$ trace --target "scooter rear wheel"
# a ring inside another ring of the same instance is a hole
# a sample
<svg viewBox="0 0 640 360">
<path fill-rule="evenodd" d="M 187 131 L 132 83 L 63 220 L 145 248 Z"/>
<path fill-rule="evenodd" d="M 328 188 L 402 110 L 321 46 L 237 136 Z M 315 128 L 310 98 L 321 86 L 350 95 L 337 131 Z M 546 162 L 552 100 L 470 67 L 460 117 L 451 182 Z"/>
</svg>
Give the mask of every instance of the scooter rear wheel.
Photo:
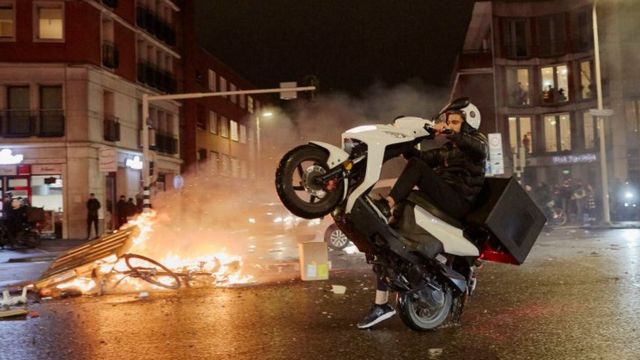
<svg viewBox="0 0 640 360">
<path fill-rule="evenodd" d="M 451 289 L 444 286 L 443 293 L 444 298 L 440 306 L 424 306 L 416 293 L 403 293 L 398 295 L 399 314 L 403 322 L 412 329 L 418 331 L 424 331 L 433 330 L 440 326 L 446 321 L 448 316 L 451 311 L 453 298 Z"/>
<path fill-rule="evenodd" d="M 308 219 L 319 218 L 330 213 L 340 202 L 344 189 L 343 181 L 336 181 L 329 190 L 323 182 L 319 181 L 319 177 L 325 175 L 329 169 L 327 164 L 328 152 L 321 148 L 313 145 L 302 145 L 291 150 L 282 158 L 277 169 L 275 182 L 277 193 L 285 207 L 297 216 Z"/>
</svg>

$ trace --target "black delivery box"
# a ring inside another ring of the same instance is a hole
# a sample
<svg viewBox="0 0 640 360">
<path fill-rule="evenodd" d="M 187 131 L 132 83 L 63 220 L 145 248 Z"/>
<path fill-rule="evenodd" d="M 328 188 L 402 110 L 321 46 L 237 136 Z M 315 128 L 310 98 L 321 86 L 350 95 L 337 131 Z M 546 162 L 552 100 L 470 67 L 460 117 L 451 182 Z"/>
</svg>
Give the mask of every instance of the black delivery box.
<svg viewBox="0 0 640 360">
<path fill-rule="evenodd" d="M 487 177 L 482 190 L 474 202 L 477 206 L 466 217 L 467 224 L 480 227 L 486 229 L 494 240 L 498 242 L 520 265 L 524 262 L 540 233 L 546 221 L 543 213 L 514 178 L 491 178 Z"/>
</svg>

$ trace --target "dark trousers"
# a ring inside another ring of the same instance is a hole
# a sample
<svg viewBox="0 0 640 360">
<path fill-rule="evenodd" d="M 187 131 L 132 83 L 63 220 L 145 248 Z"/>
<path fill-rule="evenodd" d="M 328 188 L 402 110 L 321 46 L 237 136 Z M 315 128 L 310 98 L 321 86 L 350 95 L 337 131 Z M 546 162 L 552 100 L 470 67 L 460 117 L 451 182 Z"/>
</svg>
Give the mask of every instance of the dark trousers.
<svg viewBox="0 0 640 360">
<path fill-rule="evenodd" d="M 96 216 L 89 216 L 87 219 L 87 238 L 90 238 L 91 228 L 92 223 L 93 223 L 95 230 L 95 234 L 97 238 L 99 236 L 98 229 L 98 217 Z"/>
<path fill-rule="evenodd" d="M 453 217 L 462 218 L 470 209 L 470 205 L 463 196 L 446 182 L 431 168 L 421 159 L 415 157 L 410 159 L 408 163 L 389 194 L 397 204 L 407 198 L 412 189 L 417 185 L 419 189 L 427 195 L 437 207 Z"/>
</svg>

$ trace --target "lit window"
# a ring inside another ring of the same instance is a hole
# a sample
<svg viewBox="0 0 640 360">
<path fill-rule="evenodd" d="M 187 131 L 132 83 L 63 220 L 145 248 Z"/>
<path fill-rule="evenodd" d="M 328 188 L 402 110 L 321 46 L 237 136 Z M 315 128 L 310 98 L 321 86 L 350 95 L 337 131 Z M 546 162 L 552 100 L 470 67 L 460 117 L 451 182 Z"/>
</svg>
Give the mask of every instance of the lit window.
<svg viewBox="0 0 640 360">
<path fill-rule="evenodd" d="M 517 153 L 519 148 L 524 148 L 527 154 L 531 154 L 533 151 L 533 140 L 531 128 L 531 117 L 508 117 L 509 133 L 509 140 L 512 153 Z"/>
<path fill-rule="evenodd" d="M 221 76 L 219 80 L 220 82 L 220 87 L 219 91 L 222 92 L 226 92 L 227 90 L 227 80 L 223 77 Z"/>
<path fill-rule="evenodd" d="M 63 10 L 62 5 L 52 6 L 37 5 L 37 20 L 38 29 L 37 34 L 37 38 L 43 40 L 62 40 L 64 27 L 63 18 Z"/>
<path fill-rule="evenodd" d="M 239 137 L 238 124 L 236 121 L 232 120 L 230 120 L 230 136 L 231 140 L 235 141 L 239 141 Z"/>
<path fill-rule="evenodd" d="M 12 4 L 0 4 L 0 39 L 11 39 L 15 37 L 14 16 L 14 10 Z"/>
<path fill-rule="evenodd" d="M 566 65 L 560 65 L 556 66 L 543 67 L 541 70 L 542 86 L 542 98 L 544 103 L 554 103 L 565 102 L 569 100 L 568 83 L 568 70 Z"/>
<path fill-rule="evenodd" d="M 252 96 L 248 96 L 247 99 L 247 109 L 250 114 L 253 114 L 255 109 L 254 108 L 254 100 Z"/>
<path fill-rule="evenodd" d="M 515 69 L 517 68 L 507 69 L 507 89 L 509 96 L 509 105 L 529 105 L 530 101 L 529 96 L 529 70 L 525 68 Z"/>
<path fill-rule="evenodd" d="M 560 114 L 556 115 L 550 115 L 544 116 L 544 130 L 545 138 L 544 140 L 546 152 L 570 151 L 572 147 L 571 140 L 571 123 L 569 114 Z"/>
</svg>

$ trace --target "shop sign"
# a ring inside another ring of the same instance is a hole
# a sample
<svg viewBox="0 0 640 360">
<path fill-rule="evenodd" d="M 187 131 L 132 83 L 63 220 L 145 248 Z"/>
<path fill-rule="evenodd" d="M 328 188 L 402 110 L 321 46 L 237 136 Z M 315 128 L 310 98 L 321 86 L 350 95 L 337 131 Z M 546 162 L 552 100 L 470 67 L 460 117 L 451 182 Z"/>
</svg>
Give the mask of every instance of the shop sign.
<svg viewBox="0 0 640 360">
<path fill-rule="evenodd" d="M 13 154 L 11 149 L 5 149 L 7 148 L 0 150 L 0 165 L 4 165 L 17 164 L 21 163 L 23 160 L 23 154 Z"/>
<path fill-rule="evenodd" d="M 141 170 L 143 167 L 143 163 L 140 158 L 139 156 L 135 156 L 132 158 L 127 158 L 125 163 L 126 167 L 128 167 L 135 170 Z"/>
<path fill-rule="evenodd" d="M 17 175 L 17 166 L 13 165 L 0 165 L 0 176 L 8 176 Z"/>
<path fill-rule="evenodd" d="M 31 173 L 34 175 L 57 175 L 62 174 L 62 165 L 60 164 L 45 164 L 43 165 L 39 164 L 35 164 L 31 166 Z"/>
<path fill-rule="evenodd" d="M 117 160 L 117 153 L 116 149 L 108 147 L 103 147 L 99 149 L 99 172 L 116 172 L 118 163 Z"/>
<path fill-rule="evenodd" d="M 552 156 L 552 163 L 555 165 L 573 164 L 582 163 L 588 163 L 596 161 L 597 157 L 595 153 L 585 153 L 587 154 L 572 155 Z"/>
<path fill-rule="evenodd" d="M 21 164 L 17 166 L 17 169 L 18 175 L 30 175 L 31 173 L 31 165 L 27 164 Z"/>
<path fill-rule="evenodd" d="M 501 133 L 488 133 L 489 151 L 489 169 L 488 174 L 493 175 L 500 175 L 504 174 L 504 161 L 503 154 Z"/>
</svg>

